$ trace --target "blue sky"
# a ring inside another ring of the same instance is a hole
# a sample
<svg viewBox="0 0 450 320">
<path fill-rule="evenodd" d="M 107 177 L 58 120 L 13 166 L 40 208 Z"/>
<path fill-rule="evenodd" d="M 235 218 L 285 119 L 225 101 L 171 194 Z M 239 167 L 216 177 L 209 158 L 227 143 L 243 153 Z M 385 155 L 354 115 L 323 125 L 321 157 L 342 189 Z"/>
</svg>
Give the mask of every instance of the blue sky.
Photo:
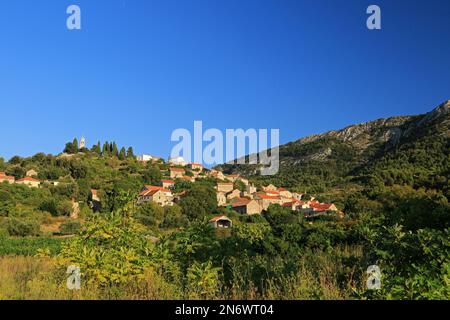
<svg viewBox="0 0 450 320">
<path fill-rule="evenodd" d="M 395 115 L 424 113 L 450 97 L 450 2 L 446 0 L 421 1 L 299 0 L 67 0 L 16 0 L 2 3 L 0 14 L 0 117 L 0 155 L 7 159 L 14 155 L 28 156 L 38 152 L 59 153 L 67 141 L 84 134 L 90 146 L 98 140 L 114 140 L 120 145 L 132 145 L 137 153 L 148 153 L 167 157 L 173 145 L 170 141 L 171 132 L 177 128 L 193 128 L 193 120 L 202 120 L 205 128 L 279 128 L 282 143 L 352 124 Z M 382 12 L 382 31 L 369 31 L 366 27 L 366 8 L 371 4 L 380 5 Z M 82 31 L 69 31 L 66 27 L 66 8 L 72 4 L 80 5 L 82 12 Z"/>
</svg>

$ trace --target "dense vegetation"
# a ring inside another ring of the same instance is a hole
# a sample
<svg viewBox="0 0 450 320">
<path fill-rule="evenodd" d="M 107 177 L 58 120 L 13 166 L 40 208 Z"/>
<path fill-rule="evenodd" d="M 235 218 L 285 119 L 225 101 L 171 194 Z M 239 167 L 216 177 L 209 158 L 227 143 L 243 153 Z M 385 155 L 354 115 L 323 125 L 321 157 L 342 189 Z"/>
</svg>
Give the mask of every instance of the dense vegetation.
<svg viewBox="0 0 450 320">
<path fill-rule="evenodd" d="M 15 157 L 6 162 L 0 160 L 0 170 L 20 178 L 31 168 L 39 172 L 39 179 L 60 182 L 57 186 L 47 183 L 38 190 L 16 185 L 0 184 L 0 251 L 2 255 L 17 255 L 0 258 L 0 298 L 11 299 L 21 298 L 168 299 L 188 298 L 225 299 L 450 299 L 450 268 L 449 139 L 441 118 L 419 128 L 415 125 L 421 118 L 415 117 L 400 123 L 403 133 L 414 124 L 415 132 L 401 137 L 396 144 L 375 142 L 358 149 L 353 142 L 334 136 L 322 136 L 312 141 L 291 143 L 280 150 L 282 164 L 280 174 L 270 177 L 251 176 L 257 185 L 270 183 L 317 195 L 321 201 L 333 201 L 345 214 L 345 218 L 322 217 L 312 221 L 289 209 L 274 205 L 266 213 L 256 216 L 244 216 L 225 208 L 218 208 L 214 189 L 215 179 L 203 179 L 195 183 L 177 181 L 174 191 L 187 193 L 177 205 L 163 208 L 153 204 L 136 205 L 135 197 L 144 183 L 156 184 L 169 168 L 161 162 L 146 165 L 135 161 L 131 148 L 118 148 L 115 143 L 96 144 L 91 150 L 78 150 L 76 141 L 67 144 L 64 155 L 56 156 L 39 154 L 27 159 Z M 82 267 L 83 289 L 74 293 L 65 289 L 66 269 L 71 263 Z M 367 267 L 375 264 L 381 268 L 381 290 L 367 290 Z M 212 215 L 223 213 L 233 220 L 233 229 L 215 230 L 207 224 Z M 95 213 L 91 208 L 90 188 L 98 189 L 102 205 Z M 74 202 L 79 203 L 80 211 L 77 219 L 69 219 Z M 383 128 L 373 127 L 372 135 L 383 136 Z M 252 167 L 239 167 L 241 171 L 252 172 Z M 227 170 L 236 170 L 234 166 L 226 166 Z"/>
</svg>

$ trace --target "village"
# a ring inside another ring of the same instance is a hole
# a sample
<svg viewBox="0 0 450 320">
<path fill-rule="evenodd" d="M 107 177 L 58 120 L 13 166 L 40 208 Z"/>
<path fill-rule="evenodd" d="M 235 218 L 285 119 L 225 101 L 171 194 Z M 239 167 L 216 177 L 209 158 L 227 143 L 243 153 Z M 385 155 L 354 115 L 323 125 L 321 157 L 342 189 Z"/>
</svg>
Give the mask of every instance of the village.
<svg viewBox="0 0 450 320">
<path fill-rule="evenodd" d="M 270 205 L 279 205 L 304 214 L 305 218 L 311 219 L 316 217 L 333 215 L 341 219 L 344 214 L 332 203 L 322 203 L 310 196 L 304 200 L 304 194 L 289 191 L 285 188 L 270 184 L 259 189 L 246 178 L 237 174 L 226 174 L 218 170 L 205 168 L 199 163 L 186 163 L 182 157 L 169 158 L 169 172 L 162 172 L 165 177 L 161 180 L 160 185 L 145 185 L 138 196 L 138 203 L 153 202 L 161 206 L 170 206 L 178 202 L 186 194 L 185 192 L 175 193 L 173 191 L 177 180 L 183 180 L 191 182 L 209 177 L 216 180 L 215 188 L 218 206 L 231 209 L 243 215 L 254 215 L 261 214 L 267 210 Z M 232 228 L 232 221 L 226 215 L 220 215 L 212 218 L 209 222 L 214 228 Z M 141 162 L 162 161 L 158 157 L 144 155 L 137 158 Z"/>
<path fill-rule="evenodd" d="M 174 192 L 175 184 L 179 181 L 185 181 L 191 183 L 207 178 L 214 179 L 217 202 L 217 206 L 227 208 L 243 215 L 256 215 L 264 213 L 271 205 L 278 205 L 302 213 L 306 219 L 332 215 L 342 219 L 343 213 L 332 203 L 321 203 L 311 196 L 289 191 L 285 188 L 272 185 L 257 187 L 246 178 L 237 174 L 226 174 L 218 170 L 205 168 L 201 163 L 188 163 L 181 156 L 168 159 L 168 170 L 161 170 L 162 178 L 158 185 L 144 185 L 137 197 L 137 204 L 140 205 L 148 202 L 152 202 L 162 207 L 171 206 L 177 203 L 186 195 L 186 191 L 180 192 Z M 8 175 L 4 172 L 0 172 L 0 183 L 18 184 L 33 188 L 40 188 L 43 184 L 58 185 L 59 181 L 42 181 L 37 179 L 38 171 L 31 169 L 26 172 L 25 177 L 20 179 Z M 209 222 L 213 228 L 232 228 L 233 221 L 223 214 L 212 218 Z M 137 161 L 145 164 L 164 163 L 163 158 L 147 155 L 136 156 Z M 90 194 L 90 200 L 91 208 L 95 210 L 102 205 L 98 190 L 91 189 Z M 79 147 L 84 147 L 85 142 L 83 137 Z"/>
</svg>

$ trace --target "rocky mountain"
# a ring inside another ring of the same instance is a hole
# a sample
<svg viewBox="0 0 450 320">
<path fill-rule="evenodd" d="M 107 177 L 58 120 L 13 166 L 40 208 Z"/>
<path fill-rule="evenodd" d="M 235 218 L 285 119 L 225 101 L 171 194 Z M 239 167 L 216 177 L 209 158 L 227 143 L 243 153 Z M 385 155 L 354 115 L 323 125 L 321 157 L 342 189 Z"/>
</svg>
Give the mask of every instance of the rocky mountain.
<svg viewBox="0 0 450 320">
<path fill-rule="evenodd" d="M 401 170 L 400 164 L 414 177 L 425 175 L 441 175 L 448 172 L 448 163 L 450 128 L 450 100 L 445 102 L 426 114 L 410 116 L 398 116 L 349 126 L 343 129 L 310 136 L 280 146 L 280 172 L 275 176 L 258 178 L 288 186 L 308 189 L 320 185 L 319 189 L 336 186 L 349 181 L 355 178 L 370 174 L 369 170 L 390 171 L 394 166 L 397 170 Z M 258 176 L 258 166 L 228 164 L 220 167 L 226 172 L 238 173 L 251 176 Z"/>
<path fill-rule="evenodd" d="M 436 133 L 448 137 L 449 133 L 449 120 L 450 100 L 447 101 L 425 115 L 413 116 L 403 116 L 377 120 L 355 125 L 352 125 L 338 131 L 330 131 L 326 133 L 307 137 L 297 141 L 297 143 L 307 143 L 316 141 L 322 138 L 331 137 L 335 137 L 345 142 L 349 142 L 358 150 L 363 151 L 374 144 L 381 143 L 388 143 L 392 145 L 398 144 L 402 138 L 406 138 L 412 135 L 416 130 L 420 130 L 432 125 L 437 129 Z"/>
</svg>

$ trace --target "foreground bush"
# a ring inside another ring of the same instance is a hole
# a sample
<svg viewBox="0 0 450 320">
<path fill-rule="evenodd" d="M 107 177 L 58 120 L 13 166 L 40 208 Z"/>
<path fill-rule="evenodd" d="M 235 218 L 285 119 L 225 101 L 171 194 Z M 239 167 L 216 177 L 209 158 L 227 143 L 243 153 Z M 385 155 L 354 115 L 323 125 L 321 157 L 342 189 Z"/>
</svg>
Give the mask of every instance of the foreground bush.
<svg viewBox="0 0 450 320">
<path fill-rule="evenodd" d="M 34 219 L 28 218 L 18 218 L 12 217 L 6 219 L 6 229 L 11 236 L 19 236 L 23 237 L 28 236 L 36 236 L 40 234 L 40 226 L 39 222 Z"/>
<path fill-rule="evenodd" d="M 64 235 L 72 235 L 78 233 L 81 229 L 81 224 L 79 221 L 73 220 L 67 220 L 60 225 L 59 229 L 61 234 Z"/>
</svg>

